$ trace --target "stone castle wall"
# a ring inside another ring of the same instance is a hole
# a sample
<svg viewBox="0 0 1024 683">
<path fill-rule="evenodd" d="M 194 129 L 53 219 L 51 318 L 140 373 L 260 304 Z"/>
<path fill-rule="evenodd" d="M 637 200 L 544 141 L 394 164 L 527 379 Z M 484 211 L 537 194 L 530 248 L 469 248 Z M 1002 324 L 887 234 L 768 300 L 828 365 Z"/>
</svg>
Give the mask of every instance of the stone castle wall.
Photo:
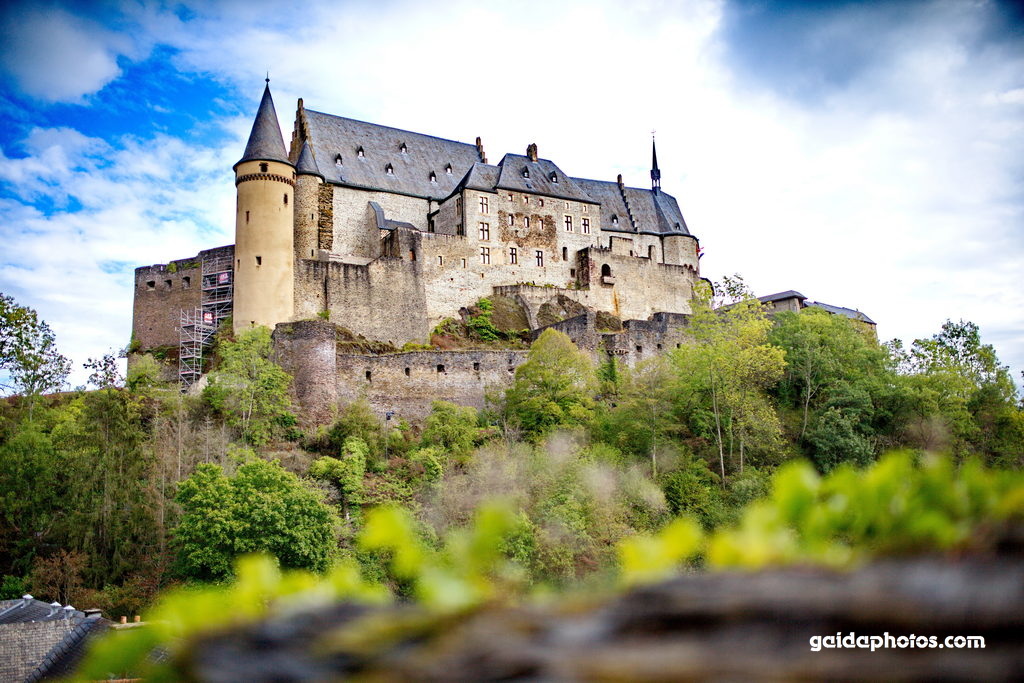
<svg viewBox="0 0 1024 683">
<path fill-rule="evenodd" d="M 527 351 L 516 350 L 417 351 L 375 355 L 350 353 L 338 347 L 336 326 L 326 321 L 312 320 L 279 324 L 274 331 L 274 360 L 293 376 L 296 397 L 303 410 L 303 418 L 313 423 L 324 423 L 330 420 L 341 406 L 365 398 L 380 417 L 391 411 L 396 418 L 419 423 L 429 415 L 433 401 L 445 400 L 482 409 L 487 391 L 503 389 L 511 383 L 516 368 L 526 360 Z"/>
<path fill-rule="evenodd" d="M 180 309 L 190 310 L 199 306 L 201 299 L 201 260 L 197 257 L 137 268 L 134 277 L 133 323 L 132 332 L 134 344 L 142 349 L 169 346 L 177 347 L 179 342 Z"/>
</svg>

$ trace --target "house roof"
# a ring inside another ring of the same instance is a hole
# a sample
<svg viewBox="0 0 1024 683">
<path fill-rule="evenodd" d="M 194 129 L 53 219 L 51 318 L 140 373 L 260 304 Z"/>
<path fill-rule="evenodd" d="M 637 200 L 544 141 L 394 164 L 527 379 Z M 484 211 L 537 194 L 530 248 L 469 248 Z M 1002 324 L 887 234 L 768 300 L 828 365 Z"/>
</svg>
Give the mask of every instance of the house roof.
<svg viewBox="0 0 1024 683">
<path fill-rule="evenodd" d="M 806 303 L 806 306 L 811 307 L 811 306 L 821 308 L 835 315 L 841 315 L 851 319 L 874 325 L 876 323 L 865 314 L 857 310 L 818 302 L 811 301 Z"/>
<path fill-rule="evenodd" d="M 341 185 L 394 192 L 438 200 L 449 196 L 459 182 L 475 164 L 482 161 L 477 146 L 305 109 L 308 140 L 315 158 L 320 160 L 318 166 L 327 181 Z"/>
<path fill-rule="evenodd" d="M 779 301 L 789 299 L 796 298 L 803 302 L 807 297 L 794 290 L 788 290 L 786 291 L 759 297 L 758 300 L 764 303 Z"/>
<path fill-rule="evenodd" d="M 85 613 L 70 606 L 63 606 L 58 603 L 47 603 L 36 599 L 29 595 L 25 595 L 21 599 L 0 601 L 0 624 L 4 624 L 75 619 L 82 619 L 86 617 Z"/>
<path fill-rule="evenodd" d="M 256 160 L 275 161 L 290 163 L 287 152 L 285 148 L 268 81 L 243 155 L 236 165 L 246 161 Z"/>
</svg>

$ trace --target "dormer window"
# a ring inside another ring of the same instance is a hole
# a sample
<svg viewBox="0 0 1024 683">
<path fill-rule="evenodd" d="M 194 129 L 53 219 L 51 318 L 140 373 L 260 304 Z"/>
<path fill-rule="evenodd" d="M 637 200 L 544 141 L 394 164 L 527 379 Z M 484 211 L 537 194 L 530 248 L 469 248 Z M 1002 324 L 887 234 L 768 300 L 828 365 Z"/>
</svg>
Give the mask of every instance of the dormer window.
<svg viewBox="0 0 1024 683">
<path fill-rule="evenodd" d="M 550 181 L 553 183 L 557 184 L 558 180 L 557 176 L 555 172 L 550 173 Z"/>
<path fill-rule="evenodd" d="M 619 221 L 618 220 L 617 216 L 613 215 L 611 220 L 612 224 L 617 226 Z"/>
<path fill-rule="evenodd" d="M 403 141 L 400 146 L 400 153 L 403 154 L 407 154 L 408 149 L 405 143 Z"/>
<path fill-rule="evenodd" d="M 529 178 L 530 176 L 529 169 L 525 167 L 522 170 L 522 177 L 525 178 Z"/>
<path fill-rule="evenodd" d="M 430 182 L 435 183 L 437 182 L 436 173 L 432 170 L 429 175 L 429 178 Z"/>
<path fill-rule="evenodd" d="M 446 166 L 446 172 L 448 175 L 452 175 L 453 171 L 452 166 L 450 163 Z"/>
<path fill-rule="evenodd" d="M 393 167 L 391 164 L 387 164 L 385 168 L 386 174 L 390 176 L 394 175 Z"/>
<path fill-rule="evenodd" d="M 363 146 L 362 148 L 361 146 L 357 148 L 356 153 L 358 158 L 364 158 L 364 155 L 365 157 Z"/>
<path fill-rule="evenodd" d="M 335 159 L 335 163 L 338 167 L 343 165 L 342 156 L 339 154 L 337 154 Z"/>
</svg>

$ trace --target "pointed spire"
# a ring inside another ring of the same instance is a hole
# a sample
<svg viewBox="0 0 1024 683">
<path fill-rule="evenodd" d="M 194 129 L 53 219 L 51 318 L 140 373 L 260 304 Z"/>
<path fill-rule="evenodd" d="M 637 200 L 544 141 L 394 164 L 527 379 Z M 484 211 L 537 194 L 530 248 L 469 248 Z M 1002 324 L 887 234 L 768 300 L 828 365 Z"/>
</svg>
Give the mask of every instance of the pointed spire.
<svg viewBox="0 0 1024 683">
<path fill-rule="evenodd" d="M 257 112 L 244 154 L 238 163 L 255 160 L 275 161 L 289 163 L 270 90 L 268 77 L 262 99 Z"/>
<path fill-rule="evenodd" d="M 657 192 L 660 190 L 661 180 L 661 173 L 658 166 L 655 140 L 654 135 L 654 131 L 652 131 L 652 167 L 651 171 L 652 191 Z"/>
<path fill-rule="evenodd" d="M 318 176 L 323 179 L 324 177 L 320 171 L 307 140 L 303 142 L 302 147 L 296 165 L 297 173 Z"/>
</svg>

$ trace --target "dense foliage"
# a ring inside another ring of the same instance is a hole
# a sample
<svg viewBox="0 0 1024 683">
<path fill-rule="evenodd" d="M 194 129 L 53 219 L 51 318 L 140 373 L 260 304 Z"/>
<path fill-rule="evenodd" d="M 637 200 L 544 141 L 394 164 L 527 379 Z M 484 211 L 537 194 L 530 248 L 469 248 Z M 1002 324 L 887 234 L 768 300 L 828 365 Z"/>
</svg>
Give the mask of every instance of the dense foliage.
<svg viewBox="0 0 1024 683">
<path fill-rule="evenodd" d="M 813 309 L 769 317 L 735 279 L 695 302 L 688 343 L 632 368 L 608 358 L 596 365 L 563 334 L 549 329 L 537 339 L 507 390 L 494 392 L 486 411 L 439 401 L 421 426 L 381 418 L 365 400 L 344 405 L 333 424 L 301 431 L 290 399 L 288 375 L 271 361 L 267 330 L 219 336 L 209 384 L 199 395 L 184 395 L 160 380 L 161 365 L 150 357 L 135 358 L 129 376 L 122 381 L 110 356 L 89 363 L 95 390 L 47 396 L 23 384 L 0 407 L 0 598 L 31 592 L 41 598 L 103 608 L 109 616 L 138 612 L 167 586 L 229 580 L 236 558 L 252 551 L 270 552 L 281 567 L 328 573 L 329 580 L 288 573 L 299 586 L 332 582 L 339 594 L 394 595 L 447 605 L 533 591 L 612 585 L 674 570 L 684 558 L 700 567 L 811 560 L 836 565 L 880 550 L 959 546 L 984 522 L 1018 510 L 1020 480 L 1013 473 L 1024 465 L 1024 415 L 1009 375 L 973 324 L 949 322 L 931 339 L 881 345 L 861 323 Z M 55 354 L 52 336 L 22 335 L 17 326 L 45 327 L 34 315 L 5 298 L 2 340 L 6 363 L 40 339 Z M 477 335 L 488 336 L 486 304 L 476 314 Z M 883 453 L 898 449 L 907 453 L 879 462 Z"/>
</svg>

